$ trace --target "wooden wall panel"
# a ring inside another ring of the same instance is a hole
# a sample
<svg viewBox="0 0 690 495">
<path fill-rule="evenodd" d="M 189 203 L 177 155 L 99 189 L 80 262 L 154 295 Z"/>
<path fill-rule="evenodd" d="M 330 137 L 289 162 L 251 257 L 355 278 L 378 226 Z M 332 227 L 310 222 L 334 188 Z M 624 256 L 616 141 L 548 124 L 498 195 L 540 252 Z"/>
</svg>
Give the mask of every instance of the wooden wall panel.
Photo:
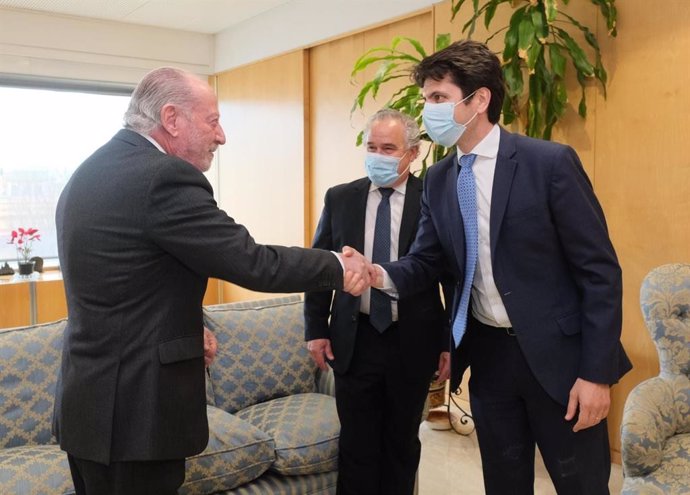
<svg viewBox="0 0 690 495">
<path fill-rule="evenodd" d="M 217 78 L 217 85 L 222 124 L 226 133 L 227 143 L 218 151 L 219 181 L 219 203 L 236 221 L 246 226 L 258 243 L 304 246 L 305 230 L 305 138 L 306 99 L 304 70 L 308 64 L 306 51 L 296 51 L 221 74 Z M 229 301 L 272 296 L 241 290 L 232 284 L 223 283 L 222 288 L 222 300 Z"/>
<path fill-rule="evenodd" d="M 642 320 L 639 304 L 639 289 L 644 276 L 655 266 L 672 262 L 690 262 L 690 141 L 687 136 L 690 125 L 690 71 L 683 59 L 690 49 L 690 3 L 683 0 L 667 0 L 662 8 L 651 9 L 645 0 L 628 0 L 619 5 L 619 36 L 613 40 L 601 38 L 605 64 L 610 67 L 610 82 L 607 101 L 598 95 L 597 110 L 593 117 L 596 122 L 595 149 L 595 188 L 606 212 L 610 230 L 623 269 L 624 283 L 624 308 L 623 343 L 634 365 L 633 369 L 614 390 L 611 428 L 615 433 L 615 447 L 620 448 L 618 433 L 625 399 L 632 388 L 641 381 L 658 373 L 658 356 Z"/>
<path fill-rule="evenodd" d="M 310 94 L 311 152 L 310 156 L 311 182 L 311 234 L 315 231 L 321 211 L 326 190 L 335 185 L 351 181 L 364 176 L 364 148 L 355 146 L 357 134 L 362 130 L 367 118 L 385 104 L 394 91 L 395 86 L 386 87 L 375 101 L 369 101 L 366 105 L 364 111 L 358 110 L 350 117 L 350 111 L 354 99 L 360 90 L 363 82 L 373 76 L 376 69 L 373 65 L 364 76 L 359 76 L 352 82 L 350 75 L 355 61 L 368 49 L 379 46 L 389 46 L 394 36 L 407 36 L 420 40 L 428 51 L 432 50 L 432 15 L 428 12 L 360 33 L 318 45 L 310 49 Z"/>
</svg>

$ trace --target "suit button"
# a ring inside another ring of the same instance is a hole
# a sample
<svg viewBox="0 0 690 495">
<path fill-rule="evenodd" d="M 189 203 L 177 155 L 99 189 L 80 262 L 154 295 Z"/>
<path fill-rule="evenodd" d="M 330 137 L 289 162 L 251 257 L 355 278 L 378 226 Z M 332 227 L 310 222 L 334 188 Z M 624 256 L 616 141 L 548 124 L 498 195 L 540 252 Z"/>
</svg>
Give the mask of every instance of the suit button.
<svg viewBox="0 0 690 495">
<path fill-rule="evenodd" d="M 354 315 L 351 316 L 352 322 L 356 322 L 357 320 L 357 315 L 352 314 Z"/>
</svg>

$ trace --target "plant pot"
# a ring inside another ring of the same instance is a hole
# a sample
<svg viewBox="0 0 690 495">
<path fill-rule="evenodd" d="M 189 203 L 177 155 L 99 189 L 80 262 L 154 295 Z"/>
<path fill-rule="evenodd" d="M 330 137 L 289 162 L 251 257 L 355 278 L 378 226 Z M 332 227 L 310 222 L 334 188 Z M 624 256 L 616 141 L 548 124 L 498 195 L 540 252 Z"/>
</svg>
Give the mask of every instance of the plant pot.
<svg viewBox="0 0 690 495">
<path fill-rule="evenodd" d="M 22 261 L 18 262 L 18 274 L 21 276 L 29 276 L 33 273 L 34 269 L 35 261 Z"/>
</svg>

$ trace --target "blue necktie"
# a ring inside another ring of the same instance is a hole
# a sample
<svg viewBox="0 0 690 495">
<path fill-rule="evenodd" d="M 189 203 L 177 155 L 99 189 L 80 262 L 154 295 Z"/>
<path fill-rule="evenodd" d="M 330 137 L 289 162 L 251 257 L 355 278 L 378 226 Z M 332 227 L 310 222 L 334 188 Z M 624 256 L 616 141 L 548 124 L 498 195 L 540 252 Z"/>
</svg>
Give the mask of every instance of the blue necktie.
<svg viewBox="0 0 690 495">
<path fill-rule="evenodd" d="M 477 155 L 470 154 L 460 157 L 460 171 L 458 176 L 457 187 L 458 200 L 463 221 L 465 238 L 465 276 L 460 299 L 453 324 L 453 336 L 456 347 L 459 345 L 466 330 L 468 317 L 468 309 L 472 286 L 478 255 L 478 229 L 476 195 L 474 175 L 471 168 Z"/>
<path fill-rule="evenodd" d="M 381 196 L 381 200 L 377 210 L 375 226 L 372 259 L 372 263 L 380 263 L 390 261 L 391 237 L 391 226 L 390 197 L 394 190 L 391 188 L 379 188 Z M 370 294 L 370 323 L 381 333 L 387 329 L 392 323 L 391 301 L 389 297 L 383 293 L 377 290 L 372 288 Z"/>
</svg>

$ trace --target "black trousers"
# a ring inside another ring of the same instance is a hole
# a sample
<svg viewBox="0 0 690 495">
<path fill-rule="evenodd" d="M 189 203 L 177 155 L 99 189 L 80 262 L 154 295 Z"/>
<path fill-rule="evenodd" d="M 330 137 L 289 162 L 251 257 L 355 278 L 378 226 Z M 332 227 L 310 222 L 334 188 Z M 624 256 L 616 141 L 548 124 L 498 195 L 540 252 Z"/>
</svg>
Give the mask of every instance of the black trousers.
<svg viewBox="0 0 690 495">
<path fill-rule="evenodd" d="M 486 495 L 530 495 L 534 493 L 535 442 L 539 449 L 558 495 L 607 495 L 610 472 L 610 455 L 606 421 L 575 434 L 572 430 L 577 418 L 571 421 L 565 421 L 566 407 L 552 399 L 536 380 L 526 361 L 515 336 L 509 336 L 505 330 L 486 326 L 470 318 L 471 374 L 469 386 L 471 406 L 478 436 Z"/>
<path fill-rule="evenodd" d="M 336 403 L 341 426 L 339 445 L 339 465 L 337 495 L 409 495 L 413 493 L 421 449 L 418 433 L 425 400 L 428 392 L 431 376 L 418 376 L 412 380 L 405 371 L 400 353 L 399 332 L 395 323 L 382 334 L 372 327 L 365 315 L 360 315 L 353 358 L 347 373 L 335 375 Z"/>
<path fill-rule="evenodd" d="M 116 462 L 106 465 L 91 461 L 76 458 L 68 454 L 68 459 L 73 481 L 77 495 L 176 495 L 185 478 L 185 460 L 146 461 L 128 462 Z"/>
</svg>

